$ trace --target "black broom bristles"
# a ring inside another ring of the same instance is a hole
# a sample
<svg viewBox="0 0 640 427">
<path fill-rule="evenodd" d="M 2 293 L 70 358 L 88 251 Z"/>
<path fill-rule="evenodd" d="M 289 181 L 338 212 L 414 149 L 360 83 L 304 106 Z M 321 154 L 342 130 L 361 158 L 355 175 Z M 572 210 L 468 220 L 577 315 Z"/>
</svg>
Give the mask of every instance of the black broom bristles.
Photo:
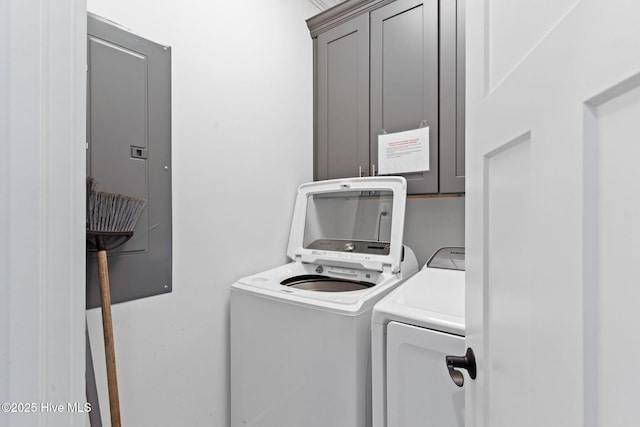
<svg viewBox="0 0 640 427">
<path fill-rule="evenodd" d="M 99 191 L 95 191 L 95 182 L 93 178 L 87 177 L 87 230 L 94 232 L 128 232 L 133 231 L 137 221 L 146 204 L 146 200 L 121 194 Z"/>
</svg>

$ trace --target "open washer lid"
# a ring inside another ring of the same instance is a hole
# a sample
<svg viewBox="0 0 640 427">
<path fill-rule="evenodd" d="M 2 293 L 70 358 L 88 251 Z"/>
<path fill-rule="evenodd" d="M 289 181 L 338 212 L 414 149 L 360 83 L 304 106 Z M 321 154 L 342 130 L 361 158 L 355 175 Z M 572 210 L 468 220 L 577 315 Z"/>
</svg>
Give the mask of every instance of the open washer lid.
<svg viewBox="0 0 640 427">
<path fill-rule="evenodd" d="M 387 267 L 394 273 L 399 272 L 402 259 L 403 238 L 407 184 L 404 177 L 396 176 L 349 178 L 315 182 L 304 184 L 299 187 L 295 205 L 287 253 L 292 260 L 297 261 L 341 267 L 366 269 L 382 271 Z"/>
</svg>

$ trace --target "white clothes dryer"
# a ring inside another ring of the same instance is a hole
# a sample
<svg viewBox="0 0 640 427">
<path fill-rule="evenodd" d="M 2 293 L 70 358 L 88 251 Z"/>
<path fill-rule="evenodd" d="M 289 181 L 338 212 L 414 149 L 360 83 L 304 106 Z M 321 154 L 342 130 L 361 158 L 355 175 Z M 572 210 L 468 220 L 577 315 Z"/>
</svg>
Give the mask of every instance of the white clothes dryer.
<svg viewBox="0 0 640 427">
<path fill-rule="evenodd" d="M 418 270 L 414 253 L 402 244 L 407 181 L 400 177 L 370 177 L 334 180 L 304 184 L 298 190 L 287 253 L 290 263 L 240 280 L 231 286 L 231 427 L 365 427 L 371 425 L 371 313 L 376 302 Z"/>
<path fill-rule="evenodd" d="M 460 355 L 464 352 L 465 314 L 464 249 L 448 247 L 437 250 L 422 270 L 374 306 L 372 319 L 373 411 L 373 427 L 464 427 L 464 390 L 452 382 L 445 360 L 446 355 Z"/>
</svg>

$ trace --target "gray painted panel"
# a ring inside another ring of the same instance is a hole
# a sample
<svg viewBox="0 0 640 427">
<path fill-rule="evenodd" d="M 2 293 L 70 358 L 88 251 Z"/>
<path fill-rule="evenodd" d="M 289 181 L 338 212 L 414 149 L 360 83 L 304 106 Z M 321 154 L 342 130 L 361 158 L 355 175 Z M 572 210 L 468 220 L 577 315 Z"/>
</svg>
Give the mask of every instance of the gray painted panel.
<svg viewBox="0 0 640 427">
<path fill-rule="evenodd" d="M 359 161 L 357 144 L 352 143 L 358 139 L 358 69 L 357 56 L 352 54 L 358 49 L 357 31 L 327 43 L 327 102 L 327 138 L 328 176 L 332 178 L 353 176 Z"/>
<path fill-rule="evenodd" d="M 320 35 L 317 40 L 317 146 L 315 155 L 316 169 L 316 179 L 326 179 L 357 176 L 361 166 L 364 174 L 368 174 L 369 149 L 368 118 L 369 113 L 368 28 L 368 18 L 364 15 Z"/>
<path fill-rule="evenodd" d="M 438 147 L 439 127 L 438 104 L 438 0 L 417 1 L 413 0 L 399 0 L 371 12 L 371 106 L 370 131 L 371 163 L 377 164 L 377 137 L 383 128 L 388 133 L 417 128 L 422 120 L 426 120 L 430 130 L 430 170 L 419 173 L 405 174 L 408 182 L 408 193 L 413 194 L 438 193 Z"/>
<path fill-rule="evenodd" d="M 440 18 L 441 25 L 440 34 L 441 51 L 440 64 L 440 87 L 441 91 L 440 104 L 440 193 L 457 193 L 464 192 L 464 47 L 464 5 L 463 0 L 459 0 L 457 6 L 455 1 L 441 3 Z"/>
<path fill-rule="evenodd" d="M 318 57 L 318 42 L 317 38 L 312 38 L 313 46 L 313 121 L 313 179 L 318 180 L 319 173 L 318 156 L 319 147 L 318 140 L 318 129 L 319 125 L 318 116 L 318 70 L 319 66 Z M 322 166 L 326 169 L 326 165 Z"/>
<path fill-rule="evenodd" d="M 112 302 L 116 303 L 168 292 L 172 290 L 171 201 L 170 147 L 171 143 L 171 103 L 170 48 L 148 41 L 96 16 L 88 14 L 88 54 L 89 66 L 88 81 L 87 136 L 89 145 L 88 162 L 88 173 L 97 180 L 99 190 L 110 191 L 144 197 L 149 201 L 136 227 L 133 239 L 121 248 L 109 252 L 109 270 Z M 90 253 L 87 257 L 87 308 L 100 306 L 95 257 Z M 133 155 L 131 146 L 146 149 L 146 158 Z"/>
<path fill-rule="evenodd" d="M 465 152 L 466 143 L 465 124 L 465 98 L 466 94 L 465 87 L 466 76 L 465 74 L 466 66 L 465 57 L 466 53 L 465 44 L 466 33 L 465 28 L 465 0 L 457 0 L 457 96 L 457 127 L 456 150 L 456 174 L 463 182 L 462 190 L 464 191 L 465 169 L 466 165 Z"/>
<path fill-rule="evenodd" d="M 91 95 L 91 113 L 88 118 L 91 131 L 90 161 L 92 177 L 99 177 L 99 188 L 149 200 L 147 180 L 147 160 L 131 158 L 131 146 L 148 148 L 147 89 L 147 58 L 135 52 L 94 37 L 89 37 L 89 56 L 88 60 L 91 65 L 91 77 L 88 90 Z M 110 252 L 110 254 L 143 251 L 148 251 L 148 210 L 144 210 L 132 239 L 121 247 Z"/>
</svg>

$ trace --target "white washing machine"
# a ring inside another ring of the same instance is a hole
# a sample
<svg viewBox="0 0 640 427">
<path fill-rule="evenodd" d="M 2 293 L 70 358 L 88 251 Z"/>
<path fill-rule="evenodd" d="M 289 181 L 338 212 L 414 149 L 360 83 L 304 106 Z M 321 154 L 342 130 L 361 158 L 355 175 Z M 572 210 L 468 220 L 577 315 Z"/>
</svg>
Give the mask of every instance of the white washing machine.
<svg viewBox="0 0 640 427">
<path fill-rule="evenodd" d="M 422 270 L 379 302 L 374 308 L 372 320 L 373 410 L 373 427 L 464 427 L 464 389 L 454 384 L 444 359 L 449 355 L 458 356 L 464 354 L 465 316 L 464 248 L 448 248 L 438 249 Z"/>
<path fill-rule="evenodd" d="M 370 177 L 313 182 L 299 187 L 292 223 L 287 253 L 290 263 L 240 280 L 231 286 L 231 427 L 363 427 L 371 425 L 371 313 L 375 303 L 419 269 L 414 253 L 402 244 L 407 182 L 401 177 Z"/>
</svg>

